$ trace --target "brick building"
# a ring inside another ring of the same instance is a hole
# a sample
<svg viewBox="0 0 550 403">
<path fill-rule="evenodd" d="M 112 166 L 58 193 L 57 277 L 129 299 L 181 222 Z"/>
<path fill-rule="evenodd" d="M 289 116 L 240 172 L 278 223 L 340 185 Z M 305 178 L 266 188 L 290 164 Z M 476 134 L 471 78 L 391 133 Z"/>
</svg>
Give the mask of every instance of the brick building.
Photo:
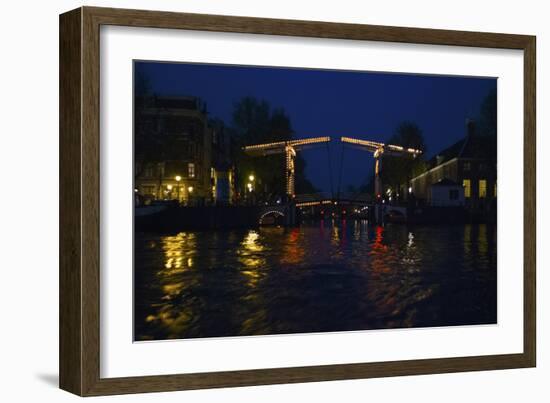
<svg viewBox="0 0 550 403">
<path fill-rule="evenodd" d="M 464 204 L 468 209 L 485 212 L 496 211 L 497 184 L 496 145 L 496 137 L 476 133 L 473 123 L 469 123 L 467 136 L 440 152 L 429 161 L 429 169 L 411 180 L 412 191 L 415 198 L 428 202 L 430 198 L 431 187 L 440 181 L 449 180 L 462 185 L 464 192 Z"/>
<path fill-rule="evenodd" d="M 154 97 L 136 108 L 135 127 L 135 191 L 145 200 L 178 200 L 184 204 L 209 204 L 216 200 L 217 177 L 231 177 L 231 166 L 226 152 L 227 144 L 222 134 L 223 124 L 211 125 L 208 119 L 205 104 L 195 97 Z"/>
</svg>

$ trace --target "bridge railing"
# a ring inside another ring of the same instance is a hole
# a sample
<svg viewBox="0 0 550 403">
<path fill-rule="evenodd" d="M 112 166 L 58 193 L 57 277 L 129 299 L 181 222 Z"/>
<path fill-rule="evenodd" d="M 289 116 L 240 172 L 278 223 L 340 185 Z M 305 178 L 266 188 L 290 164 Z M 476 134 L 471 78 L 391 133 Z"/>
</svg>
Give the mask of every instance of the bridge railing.
<svg viewBox="0 0 550 403">
<path fill-rule="evenodd" d="M 338 195 L 333 195 L 327 192 L 320 192 L 322 193 L 302 194 L 296 195 L 294 201 L 297 203 L 325 201 L 329 200 L 334 201 L 342 201 L 362 203 L 371 203 L 373 200 L 373 196 L 367 193 L 347 192 L 342 192 Z"/>
</svg>

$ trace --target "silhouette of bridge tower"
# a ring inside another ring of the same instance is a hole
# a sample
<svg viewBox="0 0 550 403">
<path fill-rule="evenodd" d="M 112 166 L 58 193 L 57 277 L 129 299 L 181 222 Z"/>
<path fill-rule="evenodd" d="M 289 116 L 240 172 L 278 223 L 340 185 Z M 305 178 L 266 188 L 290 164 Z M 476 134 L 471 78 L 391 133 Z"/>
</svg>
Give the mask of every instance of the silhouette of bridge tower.
<svg viewBox="0 0 550 403">
<path fill-rule="evenodd" d="M 295 169 L 294 165 L 297 152 L 305 148 L 322 144 L 328 144 L 330 141 L 330 137 L 316 137 L 269 143 L 245 146 L 243 149 L 246 154 L 252 156 L 264 156 L 276 154 L 284 154 L 286 158 L 285 162 L 286 180 L 286 194 L 289 202 L 293 204 L 296 196 L 295 191 Z M 419 149 L 407 148 L 397 145 L 383 143 L 369 140 L 365 140 L 348 137 L 340 137 L 341 143 L 351 145 L 372 153 L 375 160 L 375 220 L 380 223 L 382 220 L 383 211 L 380 206 L 380 201 L 382 190 L 381 171 L 382 173 L 382 156 L 411 156 L 415 158 L 423 152 Z M 319 203 L 328 202 L 320 199 Z M 314 204 L 311 200 L 307 205 Z M 332 174 L 329 167 L 329 175 L 333 175 Z M 282 211 L 278 213 L 284 215 Z M 339 169 L 342 170 L 342 164 Z"/>
<path fill-rule="evenodd" d="M 393 156 L 411 156 L 415 158 L 422 153 L 422 151 L 414 148 L 406 148 L 402 146 L 382 143 L 373 141 L 357 139 L 348 137 L 341 137 L 341 142 L 356 146 L 368 152 L 372 152 L 375 160 L 375 205 L 374 203 L 375 213 L 374 218 L 377 223 L 383 222 L 384 210 L 380 202 L 382 190 L 381 172 L 382 172 L 382 155 Z"/>
<path fill-rule="evenodd" d="M 246 154 L 253 156 L 263 156 L 277 154 L 285 154 L 286 184 L 286 194 L 290 202 L 295 198 L 295 160 L 297 152 L 306 148 L 317 145 L 330 142 L 330 137 L 316 137 L 314 138 L 309 138 L 285 141 L 261 144 L 246 146 L 243 149 Z"/>
<path fill-rule="evenodd" d="M 372 152 L 375 160 L 375 196 L 378 200 L 382 191 L 381 175 L 382 165 L 382 161 L 381 157 L 384 155 L 389 156 L 412 156 L 415 158 L 423 152 L 421 150 L 395 145 L 382 143 L 368 140 L 364 140 L 347 137 L 341 137 L 341 142 L 354 145 L 368 152 Z"/>
</svg>

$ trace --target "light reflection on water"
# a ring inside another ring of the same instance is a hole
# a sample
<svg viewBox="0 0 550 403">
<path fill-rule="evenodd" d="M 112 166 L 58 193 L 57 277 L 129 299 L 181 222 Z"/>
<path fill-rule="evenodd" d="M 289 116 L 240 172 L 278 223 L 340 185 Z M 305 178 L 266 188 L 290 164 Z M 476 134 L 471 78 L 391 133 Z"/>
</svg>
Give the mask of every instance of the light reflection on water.
<svg viewBox="0 0 550 403">
<path fill-rule="evenodd" d="M 263 227 L 258 229 L 209 232 L 184 232 L 174 235 L 165 235 L 138 233 L 135 239 L 135 339 L 140 340 L 337 331 L 388 328 L 496 323 L 496 235 L 494 226 L 481 225 L 408 227 L 403 225 L 373 226 L 364 221 L 327 221 L 304 224 L 298 228 Z"/>
</svg>

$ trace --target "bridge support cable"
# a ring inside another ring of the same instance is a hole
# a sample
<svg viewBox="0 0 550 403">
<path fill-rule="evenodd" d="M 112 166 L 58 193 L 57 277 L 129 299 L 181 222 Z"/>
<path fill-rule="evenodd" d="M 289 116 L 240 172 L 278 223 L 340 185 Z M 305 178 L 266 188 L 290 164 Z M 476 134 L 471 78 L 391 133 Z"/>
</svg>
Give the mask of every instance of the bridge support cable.
<svg viewBox="0 0 550 403">
<path fill-rule="evenodd" d="M 327 141 L 326 145 L 328 164 L 328 171 L 330 187 L 331 198 L 334 199 L 333 175 L 332 165 L 330 149 L 330 143 L 328 142 Z"/>
<path fill-rule="evenodd" d="M 341 150 L 340 161 L 340 166 L 338 176 L 339 177 L 338 182 L 337 195 L 336 200 L 338 201 L 340 200 L 341 186 L 342 172 L 343 172 L 344 152 L 345 146 L 342 142 Z"/>
<path fill-rule="evenodd" d="M 322 143 L 326 143 L 330 142 L 330 137 L 317 137 L 315 138 L 307 138 L 252 145 L 243 147 L 244 152 L 248 155 L 255 156 L 264 156 L 276 154 L 285 154 L 285 159 L 286 194 L 289 201 L 293 200 L 295 196 L 295 160 L 297 151 Z"/>
<path fill-rule="evenodd" d="M 375 197 L 379 197 L 382 191 L 381 175 L 382 167 L 382 155 L 393 156 L 403 156 L 410 155 L 415 158 L 422 153 L 422 151 L 414 148 L 406 148 L 402 146 L 381 143 L 373 141 L 357 139 L 346 137 L 341 137 L 342 143 L 348 143 L 354 146 L 361 148 L 366 151 L 373 153 L 375 161 Z"/>
<path fill-rule="evenodd" d="M 350 195 L 343 191 L 344 195 L 344 199 L 350 201 L 348 202 L 354 203 L 358 201 L 363 194 L 361 191 L 361 186 L 353 192 L 350 192 Z M 342 141 L 342 148 L 341 161 L 345 160 L 344 159 L 344 152 L 343 148 L 346 147 L 346 143 Z M 339 183 L 339 188 L 337 201 L 340 202 L 342 198 L 339 196 L 341 196 L 340 189 L 340 185 Z M 341 163 L 340 171 L 340 175 L 342 174 L 343 168 L 342 164 Z"/>
<path fill-rule="evenodd" d="M 381 174 L 382 168 L 382 159 L 383 155 L 392 156 L 411 156 L 415 158 L 420 155 L 423 151 L 412 148 L 406 148 L 402 146 L 388 144 L 367 140 L 357 139 L 346 137 L 341 137 L 342 143 L 348 143 L 373 154 L 375 161 L 375 222 L 383 222 L 383 216 L 382 205 L 380 202 L 382 190 L 383 190 Z"/>
</svg>

